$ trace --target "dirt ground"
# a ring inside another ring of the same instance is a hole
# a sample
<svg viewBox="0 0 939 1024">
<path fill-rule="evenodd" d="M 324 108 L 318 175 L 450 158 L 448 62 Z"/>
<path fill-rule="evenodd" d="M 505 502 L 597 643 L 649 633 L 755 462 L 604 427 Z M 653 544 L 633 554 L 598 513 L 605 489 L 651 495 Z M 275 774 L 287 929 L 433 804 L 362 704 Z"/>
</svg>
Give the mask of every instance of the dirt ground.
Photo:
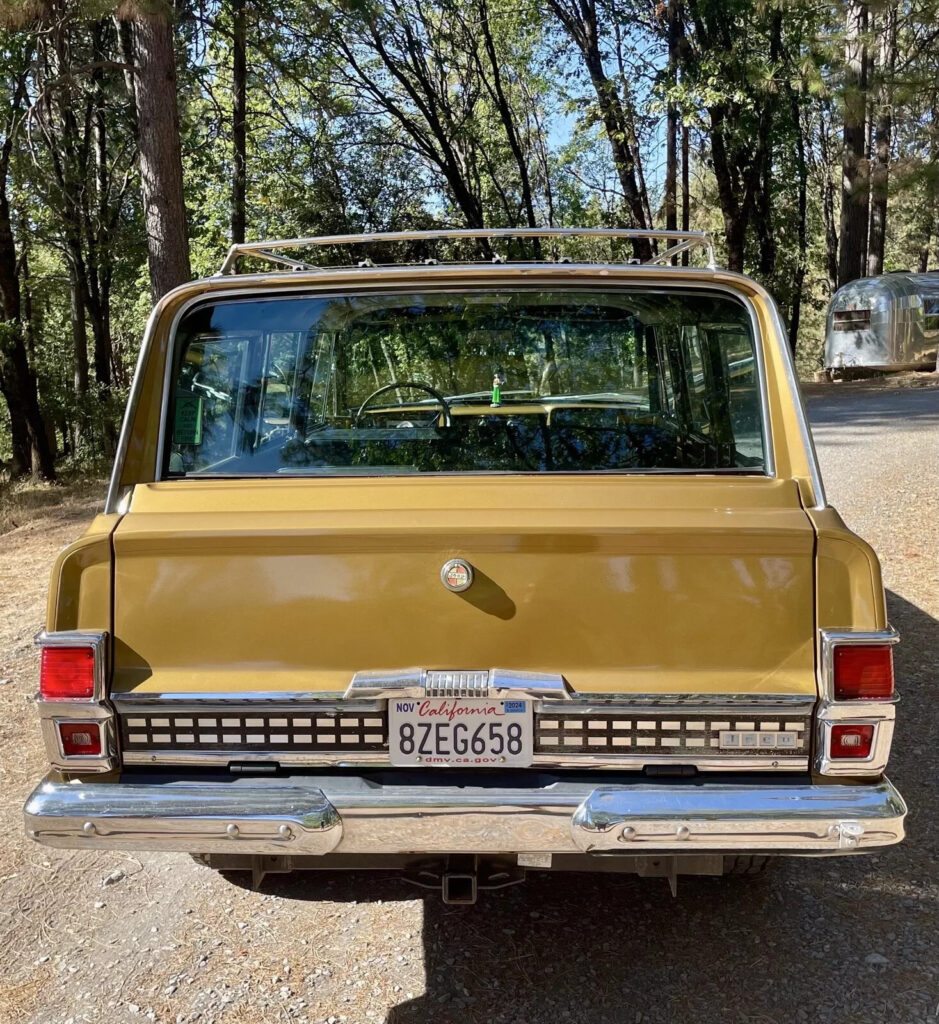
<svg viewBox="0 0 939 1024">
<path fill-rule="evenodd" d="M 45 768 L 31 696 L 36 689 L 37 661 L 31 638 L 42 624 L 49 568 L 55 555 L 102 503 L 104 483 L 0 492 L 0 1024 L 134 1024 L 145 1021 L 233 1024 L 296 1021 L 354 1024 L 513 1024 L 687 1022 L 914 1024 L 939 1023 L 939 908 L 936 681 L 939 640 L 939 388 L 884 389 L 844 384 L 810 388 L 810 408 L 830 498 L 854 529 L 875 544 L 883 560 L 892 621 L 904 636 L 896 658 L 903 699 L 891 775 L 911 805 L 907 842 L 877 856 L 834 860 L 788 860 L 762 879 L 684 880 L 674 900 L 665 881 L 609 876 L 532 875 L 525 886 L 483 896 L 475 907 L 447 907 L 390 877 L 322 875 L 269 878 L 260 893 L 241 889 L 184 856 L 54 851 L 28 842 L 22 833 L 21 804 Z"/>
</svg>

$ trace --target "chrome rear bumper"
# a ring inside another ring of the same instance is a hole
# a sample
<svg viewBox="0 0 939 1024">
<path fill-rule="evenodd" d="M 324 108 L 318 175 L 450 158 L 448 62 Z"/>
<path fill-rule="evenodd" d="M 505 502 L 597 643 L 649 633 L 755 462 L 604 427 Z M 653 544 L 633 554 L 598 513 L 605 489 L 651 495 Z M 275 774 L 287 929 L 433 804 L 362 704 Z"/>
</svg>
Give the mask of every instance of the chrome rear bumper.
<svg viewBox="0 0 939 1024">
<path fill-rule="evenodd" d="M 240 779 L 223 782 L 111 782 L 65 783 L 47 780 L 38 786 L 25 805 L 26 830 L 33 839 L 50 846 L 70 848 L 112 848 L 192 852 L 301 855 L 384 853 L 579 853 L 716 852 L 810 854 L 866 851 L 897 843 L 903 838 L 906 805 L 887 779 L 868 785 L 767 785 L 704 783 L 594 785 L 584 780 L 539 782 L 508 787 L 380 783 L 364 778 L 329 776 L 290 779 Z"/>
</svg>

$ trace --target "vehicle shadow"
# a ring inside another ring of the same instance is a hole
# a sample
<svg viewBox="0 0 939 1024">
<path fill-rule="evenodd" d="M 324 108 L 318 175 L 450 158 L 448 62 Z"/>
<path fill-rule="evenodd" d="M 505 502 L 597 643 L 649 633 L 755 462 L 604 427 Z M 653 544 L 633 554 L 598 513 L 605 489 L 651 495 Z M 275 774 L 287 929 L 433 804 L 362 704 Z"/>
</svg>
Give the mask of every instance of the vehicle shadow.
<svg viewBox="0 0 939 1024">
<path fill-rule="evenodd" d="M 939 621 L 892 592 L 888 594 L 889 617 L 904 639 L 896 651 L 897 676 L 903 699 L 891 775 L 912 808 L 907 841 L 878 855 L 853 858 L 781 860 L 765 876 L 681 879 L 675 899 L 664 880 L 626 876 L 531 873 L 525 886 L 481 895 L 475 907 L 453 907 L 429 896 L 424 903 L 425 994 L 392 1009 L 385 1024 L 460 1024 L 464 1022 L 634 1024 L 818 1021 L 863 1022 L 881 1020 L 887 1006 L 897 1021 L 924 1019 L 935 1010 L 935 978 L 927 972 L 939 919 L 931 849 L 935 849 L 939 806 L 930 752 L 938 718 L 931 692 L 939 649 Z M 909 951 L 923 950 L 919 968 Z"/>
<path fill-rule="evenodd" d="M 931 1020 L 936 1008 L 935 943 L 939 928 L 939 897 L 932 854 L 939 838 L 939 809 L 932 752 L 937 713 L 932 695 L 939 649 L 939 621 L 892 592 L 888 596 L 890 620 L 904 638 L 895 655 L 902 700 L 891 777 L 911 805 L 906 842 L 876 855 L 827 859 L 783 859 L 760 877 L 681 878 L 674 899 L 665 880 L 629 876 L 530 872 L 526 884 L 497 892 L 482 892 L 475 906 L 447 906 L 434 893 L 423 899 L 424 993 L 390 1009 L 383 1024 L 727 1024 L 787 1024 L 804 1021 L 845 1024 Z M 330 875 L 327 898 L 342 901 L 414 899 L 419 892 L 394 877 Z M 277 894 L 294 899 L 309 898 L 307 884 L 298 876 L 273 882 Z"/>
</svg>

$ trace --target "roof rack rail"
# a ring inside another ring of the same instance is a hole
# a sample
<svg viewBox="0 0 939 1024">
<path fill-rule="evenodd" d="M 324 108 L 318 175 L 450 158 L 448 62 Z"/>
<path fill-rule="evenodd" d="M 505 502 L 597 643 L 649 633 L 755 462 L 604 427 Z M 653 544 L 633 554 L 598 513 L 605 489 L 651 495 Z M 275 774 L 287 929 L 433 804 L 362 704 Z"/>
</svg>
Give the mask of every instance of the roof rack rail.
<svg viewBox="0 0 939 1024">
<path fill-rule="evenodd" d="M 540 238 L 556 239 L 577 237 L 661 241 L 671 243 L 664 251 L 645 261 L 646 265 L 661 265 L 680 253 L 699 246 L 707 251 L 707 267 L 716 268 L 712 238 L 707 233 L 698 231 L 589 228 L 489 228 L 485 229 L 449 229 L 321 236 L 232 244 L 217 276 L 237 275 L 240 258 L 251 256 L 298 271 L 317 271 L 325 268 L 283 255 L 283 251 L 338 245 L 467 239 Z M 370 261 L 364 261 L 361 265 L 370 265 Z"/>
</svg>

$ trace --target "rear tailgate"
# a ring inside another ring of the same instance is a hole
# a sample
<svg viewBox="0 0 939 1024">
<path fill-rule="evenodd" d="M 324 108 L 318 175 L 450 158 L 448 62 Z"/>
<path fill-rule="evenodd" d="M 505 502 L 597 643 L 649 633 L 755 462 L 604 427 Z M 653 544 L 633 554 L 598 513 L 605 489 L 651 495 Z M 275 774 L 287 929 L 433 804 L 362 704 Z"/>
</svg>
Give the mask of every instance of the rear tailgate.
<svg viewBox="0 0 939 1024">
<path fill-rule="evenodd" d="M 742 477 L 595 476 L 483 477 L 436 476 L 395 479 L 178 481 L 137 486 L 130 509 L 115 531 L 114 691 L 144 693 L 344 692 L 356 672 L 405 669 L 511 669 L 559 674 L 579 693 L 815 695 L 814 532 L 792 481 Z M 450 592 L 440 583 L 441 566 L 455 556 L 473 564 L 477 580 L 463 595 Z"/>
</svg>

